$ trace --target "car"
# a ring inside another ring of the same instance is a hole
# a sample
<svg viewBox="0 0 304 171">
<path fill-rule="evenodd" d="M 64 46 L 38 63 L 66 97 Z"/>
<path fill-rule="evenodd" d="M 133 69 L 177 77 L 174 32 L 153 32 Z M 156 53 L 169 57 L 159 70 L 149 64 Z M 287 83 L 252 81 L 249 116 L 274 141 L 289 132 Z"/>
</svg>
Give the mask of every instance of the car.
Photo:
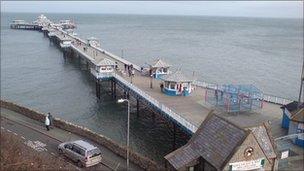
<svg viewBox="0 0 304 171">
<path fill-rule="evenodd" d="M 101 162 L 102 156 L 101 158 L 101 153 L 100 149 L 89 143 L 83 140 L 74 140 L 76 141 L 71 141 L 62 143 L 58 145 L 58 149 L 59 153 L 64 155 L 66 156 L 75 162 L 76 162 L 79 167 L 89 167 L 97 164 Z"/>
</svg>

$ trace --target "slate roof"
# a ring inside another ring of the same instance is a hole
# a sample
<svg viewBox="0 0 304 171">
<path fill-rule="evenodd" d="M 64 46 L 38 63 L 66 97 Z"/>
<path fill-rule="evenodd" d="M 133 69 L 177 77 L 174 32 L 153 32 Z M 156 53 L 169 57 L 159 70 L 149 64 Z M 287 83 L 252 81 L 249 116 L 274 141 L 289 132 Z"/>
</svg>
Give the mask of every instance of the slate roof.
<svg viewBox="0 0 304 171">
<path fill-rule="evenodd" d="M 115 62 L 107 58 L 104 58 L 104 59 L 100 61 L 97 65 L 98 66 L 112 66 L 117 65 Z"/>
<path fill-rule="evenodd" d="M 187 77 L 182 74 L 180 70 L 177 70 L 177 71 L 171 74 L 165 75 L 161 77 L 162 80 L 172 82 L 191 82 L 195 81 L 191 78 Z"/>
<path fill-rule="evenodd" d="M 215 114 L 209 114 L 197 131 L 189 141 L 188 143 L 179 149 L 165 156 L 165 157 L 169 162 L 175 169 L 179 169 L 184 166 L 188 163 L 196 159 L 201 156 L 212 165 L 217 169 L 220 170 L 224 167 L 226 161 L 231 155 L 234 151 L 236 147 L 240 145 L 245 139 L 249 133 L 247 131 L 241 128 L 222 118 Z"/>
<path fill-rule="evenodd" d="M 168 64 L 160 59 L 158 59 L 150 66 L 153 68 L 166 68 L 172 66 Z"/>
<path fill-rule="evenodd" d="M 263 125 L 259 125 L 261 126 L 257 126 L 249 128 L 247 129 L 251 130 L 253 134 L 257 140 L 257 141 L 264 152 L 267 158 L 275 158 L 276 156 L 276 155 L 272 141 L 269 136 L 266 127 Z"/>
<path fill-rule="evenodd" d="M 281 107 L 282 109 L 285 108 L 290 112 L 291 112 L 297 109 L 298 105 L 298 102 L 296 101 L 294 101 L 288 104 L 284 105 Z"/>
<path fill-rule="evenodd" d="M 97 41 L 98 41 L 98 39 L 94 37 L 90 37 L 86 39 L 90 41 L 92 40 Z"/>
<path fill-rule="evenodd" d="M 304 123 L 304 107 L 301 108 L 293 112 L 291 118 L 292 121 Z"/>
</svg>

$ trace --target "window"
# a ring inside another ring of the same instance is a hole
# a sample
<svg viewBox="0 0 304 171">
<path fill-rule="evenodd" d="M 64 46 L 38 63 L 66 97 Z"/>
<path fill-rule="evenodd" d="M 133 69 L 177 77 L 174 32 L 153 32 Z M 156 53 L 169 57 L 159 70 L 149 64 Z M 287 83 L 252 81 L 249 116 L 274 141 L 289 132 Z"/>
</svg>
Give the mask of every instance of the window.
<svg viewBox="0 0 304 171">
<path fill-rule="evenodd" d="M 175 89 L 175 87 L 176 83 L 170 83 L 170 89 Z"/>
<path fill-rule="evenodd" d="M 168 88 L 169 88 L 169 82 L 165 82 L 165 87 Z"/>
<path fill-rule="evenodd" d="M 73 145 L 72 147 L 72 151 L 73 151 L 78 154 L 81 154 L 81 148 L 77 147 L 79 146 Z"/>
<path fill-rule="evenodd" d="M 167 68 L 163 68 L 163 72 L 166 73 L 168 69 Z"/>
<path fill-rule="evenodd" d="M 107 69 L 105 67 L 101 67 L 102 72 L 103 71 Z"/>
</svg>

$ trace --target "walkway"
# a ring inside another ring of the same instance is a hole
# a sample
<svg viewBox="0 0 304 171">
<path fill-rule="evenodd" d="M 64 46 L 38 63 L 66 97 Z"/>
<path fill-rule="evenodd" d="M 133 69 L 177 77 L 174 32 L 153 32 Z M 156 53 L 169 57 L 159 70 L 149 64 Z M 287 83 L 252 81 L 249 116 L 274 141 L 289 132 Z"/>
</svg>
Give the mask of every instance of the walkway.
<svg viewBox="0 0 304 171">
<path fill-rule="evenodd" d="M 1 107 L 1 126 L 11 127 L 9 129 L 13 130 L 20 135 L 26 138 L 27 137 L 34 141 L 38 140 L 46 144 L 49 151 L 53 153 L 54 155 L 59 156 L 57 151 L 57 147 L 59 143 L 73 140 L 77 140 L 82 139 L 87 141 L 93 144 L 99 148 L 102 152 L 103 159 L 102 164 L 83 170 L 91 170 L 89 169 L 98 170 L 113 170 L 117 168 L 119 170 L 126 170 L 126 160 L 106 148 L 79 136 L 75 134 L 56 128 L 51 129 L 50 131 L 46 131 L 44 124 L 35 120 L 29 118 L 23 115 L 7 109 Z M 132 163 L 130 163 L 131 170 L 143 170 Z M 14 125 L 10 124 L 13 123 Z"/>
</svg>

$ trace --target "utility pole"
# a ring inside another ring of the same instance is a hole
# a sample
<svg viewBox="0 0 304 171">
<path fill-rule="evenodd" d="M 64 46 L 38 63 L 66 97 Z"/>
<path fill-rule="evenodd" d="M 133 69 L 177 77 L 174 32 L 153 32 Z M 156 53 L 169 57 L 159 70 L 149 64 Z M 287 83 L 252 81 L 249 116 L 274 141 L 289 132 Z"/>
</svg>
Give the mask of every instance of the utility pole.
<svg viewBox="0 0 304 171">
<path fill-rule="evenodd" d="M 304 58 L 303 60 L 302 71 L 301 76 L 300 89 L 298 103 L 298 108 L 304 100 L 303 97 L 303 88 L 304 84 L 303 86 L 304 82 Z"/>
</svg>

